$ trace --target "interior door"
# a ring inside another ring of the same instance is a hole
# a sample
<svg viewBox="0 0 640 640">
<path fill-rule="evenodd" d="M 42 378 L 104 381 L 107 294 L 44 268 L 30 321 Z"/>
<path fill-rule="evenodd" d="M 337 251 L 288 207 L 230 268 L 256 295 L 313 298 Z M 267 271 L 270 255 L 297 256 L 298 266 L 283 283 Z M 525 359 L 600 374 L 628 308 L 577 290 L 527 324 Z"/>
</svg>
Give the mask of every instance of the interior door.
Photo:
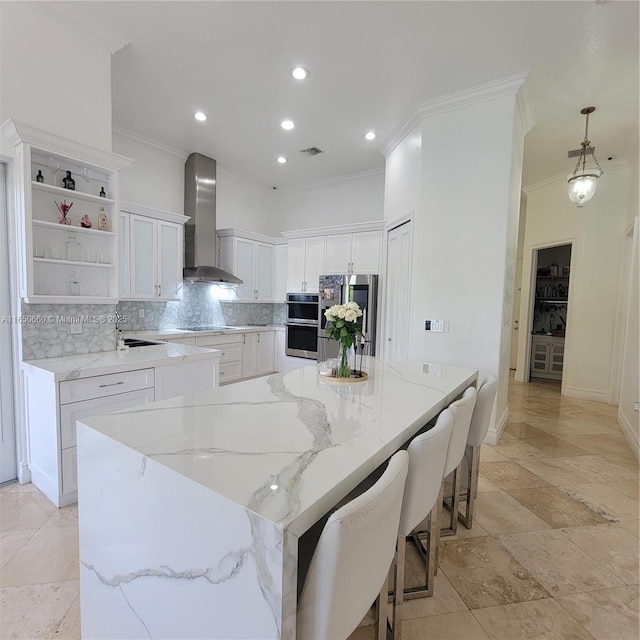
<svg viewBox="0 0 640 640">
<path fill-rule="evenodd" d="M 389 231 L 387 237 L 387 257 L 385 315 L 384 351 L 386 359 L 395 360 L 404 360 L 408 359 L 409 333 L 409 316 L 411 261 L 411 237 L 412 233 L 411 220 Z"/>
</svg>

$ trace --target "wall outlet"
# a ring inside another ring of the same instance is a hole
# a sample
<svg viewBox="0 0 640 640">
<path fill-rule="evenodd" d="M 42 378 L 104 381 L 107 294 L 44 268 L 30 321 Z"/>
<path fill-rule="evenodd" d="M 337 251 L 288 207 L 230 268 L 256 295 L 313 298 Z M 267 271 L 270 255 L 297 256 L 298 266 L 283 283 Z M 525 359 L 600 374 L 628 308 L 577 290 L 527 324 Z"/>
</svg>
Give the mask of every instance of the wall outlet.
<svg viewBox="0 0 640 640">
<path fill-rule="evenodd" d="M 145 314 L 145 312 L 144 308 L 140 308 L 138 311 L 138 317 L 140 318 L 144 318 Z"/>
<path fill-rule="evenodd" d="M 70 333 L 71 335 L 75 335 L 82 334 L 83 330 L 82 321 L 77 321 L 79 322 L 72 322 L 70 325 Z"/>
<path fill-rule="evenodd" d="M 448 327 L 448 323 L 443 320 L 425 320 L 425 331 L 438 332 L 445 332 L 445 323 Z"/>
</svg>

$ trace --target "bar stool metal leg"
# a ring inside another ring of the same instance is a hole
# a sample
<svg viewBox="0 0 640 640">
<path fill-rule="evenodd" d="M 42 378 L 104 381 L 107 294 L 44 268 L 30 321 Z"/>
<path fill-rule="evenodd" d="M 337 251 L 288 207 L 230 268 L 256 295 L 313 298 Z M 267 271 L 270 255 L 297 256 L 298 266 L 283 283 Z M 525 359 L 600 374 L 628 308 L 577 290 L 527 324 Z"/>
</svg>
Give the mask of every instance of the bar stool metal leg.
<svg viewBox="0 0 640 640">
<path fill-rule="evenodd" d="M 441 529 L 440 534 L 442 536 L 448 536 L 455 535 L 457 532 L 458 513 L 460 497 L 460 465 L 452 472 L 453 478 L 452 497 L 450 505 L 445 501 L 442 501 L 449 510 L 449 526 Z"/>
<path fill-rule="evenodd" d="M 478 486 L 479 467 L 480 457 L 480 447 L 468 445 L 465 455 L 467 457 L 468 465 L 467 489 L 465 498 L 463 502 L 463 512 L 458 514 L 458 520 L 468 529 L 472 528 L 475 502 L 477 496 Z"/>
</svg>

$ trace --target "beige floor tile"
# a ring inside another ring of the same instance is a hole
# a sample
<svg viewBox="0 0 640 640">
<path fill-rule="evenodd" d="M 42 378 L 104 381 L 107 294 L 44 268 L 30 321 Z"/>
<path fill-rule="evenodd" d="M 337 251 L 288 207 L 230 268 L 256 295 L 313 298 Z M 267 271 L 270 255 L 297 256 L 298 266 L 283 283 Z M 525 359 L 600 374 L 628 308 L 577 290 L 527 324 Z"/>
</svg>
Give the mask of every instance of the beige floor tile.
<svg viewBox="0 0 640 640">
<path fill-rule="evenodd" d="M 568 465 L 565 461 L 566 459 L 555 458 L 535 459 L 518 461 L 525 468 L 551 484 L 557 486 L 573 486 L 593 482 L 593 476 L 586 472 L 579 471 L 575 468 Z"/>
<path fill-rule="evenodd" d="M 52 640 L 81 640 L 80 601 L 80 596 L 78 595 L 71 606 L 69 610 L 63 619 Z"/>
<path fill-rule="evenodd" d="M 77 529 L 72 527 L 52 527 L 39 529 L 32 537 L 13 557 L 0 571 L 0 586 L 4 587 L 22 585 L 59 582 L 77 580 L 79 575 L 78 552 L 78 538 Z"/>
<path fill-rule="evenodd" d="M 640 537 L 640 523 L 637 518 L 630 520 L 621 520 L 616 523 L 616 526 L 618 526 L 637 537 Z"/>
<path fill-rule="evenodd" d="M 78 511 L 77 504 L 73 504 L 56 510 L 43 526 L 43 528 L 56 527 L 78 527 Z"/>
<path fill-rule="evenodd" d="M 48 639 L 53 637 L 58 627 L 69 610 L 79 591 L 79 585 L 78 581 L 0 588 L 0 609 L 3 613 L 0 617 L 0 637 L 4 639 L 10 638 L 24 640 Z"/>
<path fill-rule="evenodd" d="M 639 510 L 638 500 L 623 494 L 614 483 L 583 484 L 569 487 L 560 486 L 560 488 L 577 501 L 581 502 L 610 521 L 638 519 Z"/>
<path fill-rule="evenodd" d="M 549 525 L 523 506 L 506 492 L 501 491 L 478 494 L 475 505 L 475 522 L 491 535 L 516 532 L 531 531 L 541 529 L 549 529 Z"/>
<path fill-rule="evenodd" d="M 563 530 L 564 534 L 577 546 L 590 556 L 606 565 L 613 573 L 628 585 L 636 585 L 640 582 L 639 569 L 639 547 L 637 537 L 615 524 L 601 524 L 592 526 L 574 527 Z"/>
<path fill-rule="evenodd" d="M 629 445 L 621 434 L 607 433 L 605 434 L 595 434 L 575 436 L 560 436 L 563 440 L 578 447 L 583 450 L 596 454 L 607 454 L 626 453 L 630 451 Z"/>
<path fill-rule="evenodd" d="M 491 482 L 485 477 L 481 474 L 479 474 L 478 479 L 478 492 L 485 492 L 496 491 L 500 489 L 499 487 L 495 485 Z"/>
<path fill-rule="evenodd" d="M 483 537 L 449 542 L 441 547 L 440 568 L 468 607 L 473 609 L 548 597 L 547 593 L 535 579 L 492 537 Z"/>
<path fill-rule="evenodd" d="M 553 596 L 620 586 L 624 584 L 622 580 L 616 576 L 602 563 L 592 558 L 570 541 L 561 530 L 548 530 L 505 535 L 500 536 L 499 540 L 506 550 Z"/>
<path fill-rule="evenodd" d="M 405 601 L 402 606 L 402 616 L 404 620 L 441 614 L 459 611 L 466 611 L 467 607 L 442 571 L 439 571 L 434 580 L 434 593 L 432 597 L 409 600 Z"/>
<path fill-rule="evenodd" d="M 512 461 L 507 462 L 491 462 L 481 464 L 481 469 L 482 475 L 498 488 L 504 490 L 548 486 L 548 483 L 543 479 L 527 470 L 517 463 Z"/>
<path fill-rule="evenodd" d="M 633 471 L 637 474 L 640 470 L 640 468 L 638 460 L 633 452 L 622 453 L 610 454 L 600 454 L 603 459 L 610 461 L 618 465 Z"/>
<path fill-rule="evenodd" d="M 508 493 L 524 506 L 553 528 L 557 528 L 598 524 L 607 522 L 606 519 L 580 502 L 572 498 L 558 487 L 548 486 L 544 487 L 525 489 L 507 489 Z"/>
<path fill-rule="evenodd" d="M 457 525 L 457 531 L 455 535 L 444 536 L 440 539 L 444 541 L 449 541 L 457 539 L 471 538 L 489 535 L 489 533 L 480 525 L 476 521 L 474 511 L 474 518 L 472 528 L 468 529 L 459 521 Z M 449 527 L 449 511 L 443 508 L 441 515 L 441 527 L 445 528 Z"/>
<path fill-rule="evenodd" d="M 509 459 L 507 457 L 497 451 L 494 447 L 487 445 L 482 445 L 481 449 L 480 458 L 481 462 L 507 461 Z"/>
<path fill-rule="evenodd" d="M 546 432 L 525 422 L 510 422 L 505 429 L 505 432 L 510 434 L 520 439 L 537 438 L 548 435 Z"/>
<path fill-rule="evenodd" d="M 10 491 L 0 496 L 0 531 L 19 531 L 37 529 L 45 523 L 57 508 L 39 492 L 15 492 Z"/>
<path fill-rule="evenodd" d="M 526 440 L 526 443 L 541 451 L 545 457 L 563 457 L 589 455 L 589 452 L 567 441 L 549 434 L 536 438 L 530 438 Z"/>
<path fill-rule="evenodd" d="M 29 530 L 25 531 L 16 531 L 0 532 L 0 568 L 4 567 L 21 547 L 33 536 L 36 530 Z"/>
<path fill-rule="evenodd" d="M 1 485 L 0 486 L 0 495 L 1 495 L 8 492 L 12 490 L 17 483 L 14 481 L 3 484 Z"/>
<path fill-rule="evenodd" d="M 16 482 L 11 489 L 11 493 L 30 493 L 35 492 L 39 493 L 39 491 L 35 485 L 30 482 L 22 484 Z"/>
<path fill-rule="evenodd" d="M 368 626 L 360 626 L 349 636 L 348 640 L 375 640 L 375 631 L 374 626 L 366 625 Z"/>
<path fill-rule="evenodd" d="M 495 447 L 496 451 L 500 453 L 510 460 L 531 459 L 541 458 L 544 457 L 544 453 L 535 447 L 528 444 L 528 440 L 513 440 L 515 441 L 504 443 L 500 443 Z"/>
<path fill-rule="evenodd" d="M 597 455 L 589 455 L 576 457 L 558 458 L 574 469 L 590 474 L 591 478 L 591 482 L 612 482 L 634 480 L 638 480 L 638 474 L 617 464 L 612 462 Z"/>
<path fill-rule="evenodd" d="M 633 480 L 627 481 L 620 481 L 616 483 L 616 485 L 620 492 L 632 498 L 640 499 L 640 482 Z"/>
<path fill-rule="evenodd" d="M 492 640 L 593 640 L 591 635 L 561 606 L 552 598 L 547 599 L 524 602 L 475 610 L 472 613 Z"/>
<path fill-rule="evenodd" d="M 417 619 L 408 620 L 403 622 L 400 640 L 424 640 L 428 639 L 439 640 L 475 640 L 489 640 L 489 638 L 470 612 L 457 612 Z"/>
<path fill-rule="evenodd" d="M 639 602 L 639 595 L 638 588 L 628 586 L 584 593 L 578 593 L 557 598 L 559 603 L 598 640 L 636 640 L 640 637 L 638 624 Z"/>
</svg>

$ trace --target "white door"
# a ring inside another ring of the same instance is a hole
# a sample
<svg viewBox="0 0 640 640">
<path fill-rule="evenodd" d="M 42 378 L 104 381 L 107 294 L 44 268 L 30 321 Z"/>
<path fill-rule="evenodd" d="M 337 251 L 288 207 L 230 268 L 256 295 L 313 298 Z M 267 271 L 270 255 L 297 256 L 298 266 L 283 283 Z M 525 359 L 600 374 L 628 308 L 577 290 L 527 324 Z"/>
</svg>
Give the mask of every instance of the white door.
<svg viewBox="0 0 640 640">
<path fill-rule="evenodd" d="M 326 237 L 326 255 L 325 266 L 326 274 L 345 274 L 350 272 L 351 262 L 352 234 L 335 234 Z"/>
<path fill-rule="evenodd" d="M 288 240 L 287 271 L 287 291 L 299 293 L 304 291 L 305 255 L 306 247 L 305 238 L 293 238 Z"/>
<path fill-rule="evenodd" d="M 306 238 L 305 271 L 305 292 L 319 292 L 319 276 L 325 273 L 324 261 L 325 253 L 325 236 L 318 236 Z"/>
<path fill-rule="evenodd" d="M 380 245 L 381 231 L 370 231 L 368 232 L 354 233 L 352 240 L 352 272 L 358 274 L 379 274 L 380 250 Z"/>
<path fill-rule="evenodd" d="M 255 270 L 254 253 L 255 242 L 236 237 L 235 242 L 235 269 L 232 273 L 243 280 L 243 284 L 236 287 L 236 292 L 238 299 L 251 300 L 255 299 L 255 289 L 254 274 Z"/>
<path fill-rule="evenodd" d="M 2 356 L 0 360 L 0 483 L 16 479 L 15 422 L 13 404 L 12 346 L 11 323 L 0 323 L 0 352 Z M 0 295 L 0 316 L 7 317 L 11 316 L 10 297 L 5 293 L 10 291 L 9 276 L 8 235 L 7 222 L 6 199 L 5 165 L 0 162 L 0 288 L 6 295 Z"/>
<path fill-rule="evenodd" d="M 155 274 L 157 245 L 156 236 L 156 223 L 153 219 L 135 215 L 130 215 L 131 261 L 131 297 L 139 299 L 147 298 L 152 299 L 157 299 L 157 291 Z"/>
<path fill-rule="evenodd" d="M 158 297 L 165 300 L 175 300 L 180 299 L 180 292 L 182 281 L 182 229 L 180 225 L 160 221 L 158 225 L 159 241 L 158 251 L 159 255 L 159 268 Z"/>
<path fill-rule="evenodd" d="M 243 342 L 242 377 L 244 378 L 255 376 L 257 372 L 257 339 L 258 333 L 247 333 L 243 335 Z"/>
<path fill-rule="evenodd" d="M 411 263 L 411 222 L 409 221 L 389 231 L 387 237 L 387 257 L 385 315 L 384 353 L 386 358 L 392 360 L 406 360 L 408 356 L 409 334 L 409 314 Z"/>
<path fill-rule="evenodd" d="M 265 300 L 273 300 L 274 284 L 274 249 L 273 245 L 258 243 L 256 246 L 256 252 L 255 256 L 256 262 L 256 272 L 255 276 L 256 290 L 256 299 Z"/>
<path fill-rule="evenodd" d="M 256 371 L 256 375 L 270 373 L 276 370 L 275 361 L 275 331 L 266 331 L 257 333 Z"/>
</svg>

